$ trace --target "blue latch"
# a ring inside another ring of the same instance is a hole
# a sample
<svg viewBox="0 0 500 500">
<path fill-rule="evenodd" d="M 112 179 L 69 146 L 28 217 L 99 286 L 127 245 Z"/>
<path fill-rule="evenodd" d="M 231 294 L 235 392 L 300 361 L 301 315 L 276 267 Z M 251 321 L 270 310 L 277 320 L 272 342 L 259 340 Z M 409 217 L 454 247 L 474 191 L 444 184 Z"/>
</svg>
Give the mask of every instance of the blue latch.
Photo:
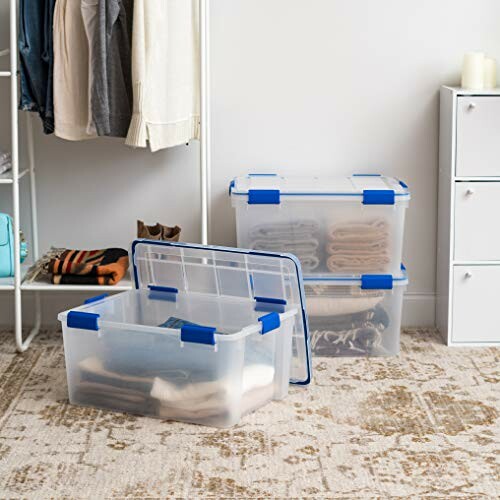
<svg viewBox="0 0 500 500">
<path fill-rule="evenodd" d="M 403 188 L 408 189 L 408 186 L 404 181 L 400 180 L 399 179 L 399 183 Z"/>
<path fill-rule="evenodd" d="M 395 192 L 392 190 L 363 190 L 363 204 L 368 205 L 395 205 Z"/>
<path fill-rule="evenodd" d="M 234 179 L 230 181 L 229 187 L 228 194 L 231 195 L 232 191 L 235 186 L 235 179 Z"/>
<path fill-rule="evenodd" d="M 261 334 L 265 334 L 280 327 L 281 323 L 280 319 L 280 315 L 276 312 L 272 312 L 264 316 L 258 318 L 258 321 L 262 323 L 262 329 Z"/>
<path fill-rule="evenodd" d="M 148 298 L 154 300 L 162 300 L 166 301 L 175 302 L 177 298 L 178 290 L 177 288 L 170 287 L 166 287 L 154 285 L 149 285 L 148 287 L 150 291 Z"/>
<path fill-rule="evenodd" d="M 99 329 L 98 320 L 100 317 L 100 315 L 96 313 L 91 313 L 80 311 L 70 311 L 67 316 L 67 326 L 70 328 L 98 331 Z"/>
<path fill-rule="evenodd" d="M 103 294 L 95 297 L 93 297 L 89 298 L 84 301 L 84 304 L 88 304 L 100 301 L 108 297 L 110 295 L 106 293 Z"/>
<path fill-rule="evenodd" d="M 368 290 L 389 290 L 393 289 L 393 275 L 362 275 L 361 280 L 361 289 Z"/>
<path fill-rule="evenodd" d="M 256 311 L 269 312 L 273 312 L 282 313 L 285 311 L 285 307 L 287 303 L 287 301 L 283 299 L 272 298 L 264 297 L 254 297 L 256 302 L 255 309 Z"/>
<path fill-rule="evenodd" d="M 248 191 L 248 204 L 280 204 L 280 190 L 263 190 L 255 189 Z"/>
<path fill-rule="evenodd" d="M 181 328 L 181 342 L 195 343 L 209 345 L 216 345 L 215 336 L 216 328 L 196 325 L 183 325 Z"/>
</svg>

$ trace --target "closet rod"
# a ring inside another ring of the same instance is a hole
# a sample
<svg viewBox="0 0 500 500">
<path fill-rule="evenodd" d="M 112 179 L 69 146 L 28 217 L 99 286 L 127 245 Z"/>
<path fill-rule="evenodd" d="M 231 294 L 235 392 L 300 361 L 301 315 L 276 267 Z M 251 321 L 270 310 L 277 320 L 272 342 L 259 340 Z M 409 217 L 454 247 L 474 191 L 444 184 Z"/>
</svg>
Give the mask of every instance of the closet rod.
<svg viewBox="0 0 500 500">
<path fill-rule="evenodd" d="M 211 219 L 210 209 L 211 189 L 211 153 L 210 149 L 211 139 L 210 100 L 210 32 L 209 26 L 210 6 L 210 0 L 200 0 L 199 10 L 200 38 L 200 57 L 201 61 L 200 90 L 201 101 L 200 104 L 200 143 L 200 171 L 201 193 L 201 243 L 205 245 L 209 243 L 211 229 L 210 225 Z"/>
</svg>

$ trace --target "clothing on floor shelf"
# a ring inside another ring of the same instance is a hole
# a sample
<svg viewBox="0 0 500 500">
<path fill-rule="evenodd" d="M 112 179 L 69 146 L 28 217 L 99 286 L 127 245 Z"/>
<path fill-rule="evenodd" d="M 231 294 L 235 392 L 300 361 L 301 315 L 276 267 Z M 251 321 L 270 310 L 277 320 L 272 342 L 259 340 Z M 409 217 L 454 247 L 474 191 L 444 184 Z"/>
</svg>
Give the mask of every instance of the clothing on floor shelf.
<svg viewBox="0 0 500 500">
<path fill-rule="evenodd" d="M 0 150 L 0 175 L 5 173 L 11 170 L 12 169 L 11 154 Z"/>
<path fill-rule="evenodd" d="M 329 229 L 326 250 L 328 256 L 326 265 L 331 273 L 356 274 L 384 272 L 390 262 L 389 249 L 389 230 L 387 222 L 381 219 L 373 219 L 375 220 L 346 222 L 334 225 Z"/>
<path fill-rule="evenodd" d="M 286 222 L 266 223 L 260 224 L 254 227 L 250 233 L 250 245 L 252 249 L 259 250 L 291 253 L 297 256 L 301 262 L 304 271 L 309 272 L 314 270 L 318 267 L 320 262 L 318 254 L 319 240 L 315 237 L 320 225 L 312 220 L 298 220 L 290 223 Z"/>
<path fill-rule="evenodd" d="M 116 248 L 97 250 L 74 250 L 58 248 L 51 248 L 28 272 L 25 279 L 26 282 L 32 282 L 36 279 L 48 278 L 52 284 L 63 285 L 115 285 L 124 278 L 128 270 L 129 264 L 128 252 L 124 249 Z"/>
</svg>

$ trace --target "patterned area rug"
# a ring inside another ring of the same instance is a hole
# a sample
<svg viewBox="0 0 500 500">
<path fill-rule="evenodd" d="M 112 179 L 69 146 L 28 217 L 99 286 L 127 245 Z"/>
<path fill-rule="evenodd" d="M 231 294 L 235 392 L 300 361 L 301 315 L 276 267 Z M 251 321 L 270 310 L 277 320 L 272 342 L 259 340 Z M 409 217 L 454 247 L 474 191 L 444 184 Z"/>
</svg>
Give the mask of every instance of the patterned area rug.
<svg viewBox="0 0 500 500">
<path fill-rule="evenodd" d="M 0 497 L 19 498 L 71 497 L 96 499 L 106 497 L 259 498 L 354 498 L 380 496 L 497 497 L 500 490 L 500 349 L 460 349 L 444 347 L 435 332 L 416 329 L 403 333 L 401 357 L 388 359 L 315 359 L 315 382 L 307 389 L 293 387 L 287 400 L 272 403 L 244 419 L 239 426 L 226 431 L 72 406 L 68 405 L 61 335 L 45 332 L 24 355 L 15 355 L 11 333 L 0 333 Z"/>
</svg>

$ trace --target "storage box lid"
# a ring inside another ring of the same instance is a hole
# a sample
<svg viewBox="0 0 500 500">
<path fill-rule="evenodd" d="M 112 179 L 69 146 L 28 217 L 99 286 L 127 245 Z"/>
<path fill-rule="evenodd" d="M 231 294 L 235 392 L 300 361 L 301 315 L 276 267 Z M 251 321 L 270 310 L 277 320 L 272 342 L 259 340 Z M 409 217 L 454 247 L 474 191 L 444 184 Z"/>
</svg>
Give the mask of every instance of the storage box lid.
<svg viewBox="0 0 500 500">
<path fill-rule="evenodd" d="M 146 240 L 136 240 L 132 245 L 132 264 L 136 289 L 150 289 L 157 292 L 173 295 L 184 292 L 207 294 L 229 297 L 249 298 L 255 302 L 255 311 L 263 311 L 263 315 L 270 312 L 284 312 L 285 308 L 292 307 L 297 309 L 293 338 L 293 356 L 291 367 L 290 382 L 297 384 L 308 384 L 311 379 L 311 359 L 302 272 L 298 259 L 294 255 L 243 250 L 235 248 Z"/>
<path fill-rule="evenodd" d="M 244 177 L 237 177 L 230 184 L 229 192 L 231 196 L 248 198 L 248 204 L 280 204 L 282 196 L 288 201 L 302 197 L 331 197 L 337 199 L 356 201 L 370 205 L 390 205 L 411 199 L 408 187 L 404 182 L 397 179 L 374 174 L 360 174 L 342 178 L 320 177 L 288 177 L 272 174 L 250 174 Z"/>
<path fill-rule="evenodd" d="M 322 276 L 316 277 L 310 277 L 303 279 L 306 285 L 321 283 L 340 286 L 358 286 L 362 289 L 369 290 L 390 290 L 395 287 L 408 285 L 408 280 L 407 271 L 405 265 L 401 263 L 401 275 L 395 276 L 388 274 L 366 274 L 359 276 L 332 276 L 326 277 Z"/>
</svg>

